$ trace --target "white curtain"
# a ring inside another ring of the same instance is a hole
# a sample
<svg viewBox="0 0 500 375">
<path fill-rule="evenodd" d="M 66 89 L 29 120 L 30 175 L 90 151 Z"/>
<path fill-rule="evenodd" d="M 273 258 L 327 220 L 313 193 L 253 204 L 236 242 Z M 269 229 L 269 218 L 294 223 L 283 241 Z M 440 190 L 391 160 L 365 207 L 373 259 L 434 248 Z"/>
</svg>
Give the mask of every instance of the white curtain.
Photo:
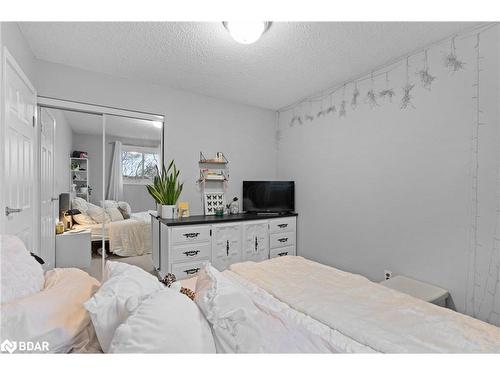
<svg viewBox="0 0 500 375">
<path fill-rule="evenodd" d="M 122 164 L 122 143 L 119 141 L 114 141 L 114 148 L 113 157 L 107 194 L 107 198 L 105 199 L 118 201 L 122 200 L 123 192 L 123 187 Z"/>
</svg>

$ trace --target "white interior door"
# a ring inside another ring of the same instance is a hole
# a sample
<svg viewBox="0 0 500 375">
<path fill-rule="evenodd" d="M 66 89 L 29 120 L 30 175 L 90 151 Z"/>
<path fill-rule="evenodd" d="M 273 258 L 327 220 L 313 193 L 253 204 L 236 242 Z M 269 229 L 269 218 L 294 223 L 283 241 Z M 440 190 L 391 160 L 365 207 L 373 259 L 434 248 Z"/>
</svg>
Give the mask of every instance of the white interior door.
<svg viewBox="0 0 500 375">
<path fill-rule="evenodd" d="M 58 199 L 55 194 L 54 189 L 54 147 L 56 121 L 46 108 L 41 108 L 39 113 L 40 119 L 40 198 L 41 205 L 40 210 L 40 224 L 41 240 L 40 244 L 41 256 L 45 263 L 44 267 L 47 269 L 53 268 L 55 264 L 55 226 L 57 218 L 57 213 L 56 204 Z"/>
<path fill-rule="evenodd" d="M 3 59 L 4 103 L 3 140 L 3 152 L 2 199 L 3 205 L 1 215 L 3 219 L 2 227 L 5 233 L 16 235 L 22 239 L 29 250 L 38 254 L 38 233 L 35 221 L 36 206 L 34 197 L 35 191 L 35 157 L 36 135 L 35 131 L 36 91 L 32 85 L 8 51 L 4 49 Z"/>
</svg>

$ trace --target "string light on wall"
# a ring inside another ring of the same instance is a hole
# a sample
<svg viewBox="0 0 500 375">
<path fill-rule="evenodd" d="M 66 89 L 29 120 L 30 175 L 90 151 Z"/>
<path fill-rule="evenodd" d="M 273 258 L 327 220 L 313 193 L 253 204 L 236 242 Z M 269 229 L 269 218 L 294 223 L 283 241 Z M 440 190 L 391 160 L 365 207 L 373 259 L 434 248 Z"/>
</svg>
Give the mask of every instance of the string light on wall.
<svg viewBox="0 0 500 375">
<path fill-rule="evenodd" d="M 389 72 L 386 72 L 385 75 L 386 87 L 384 90 L 380 91 L 379 96 L 380 97 L 384 99 L 388 99 L 390 103 L 391 101 L 392 103 L 392 99 L 394 95 L 395 97 L 395 93 L 394 89 L 390 88 L 389 83 Z"/>
<path fill-rule="evenodd" d="M 400 110 L 416 107 L 413 103 L 415 83 L 410 81 L 409 70 L 409 59 L 423 54 L 423 67 L 415 73 L 418 77 L 419 85 L 429 91 L 438 78 L 430 72 L 428 55 L 431 48 L 438 46 L 449 46 L 449 52 L 445 57 L 444 64 L 452 73 L 464 69 L 466 64 L 457 56 L 455 42 L 459 34 L 462 40 L 497 26 L 497 23 L 489 23 L 476 26 L 465 32 L 443 39 L 396 60 L 392 61 L 369 72 L 361 75 L 319 94 L 307 97 L 295 103 L 279 109 L 279 112 L 287 111 L 293 108 L 294 114 L 290 121 L 290 126 L 301 125 L 338 112 L 339 118 L 347 116 L 347 107 L 348 103 L 353 111 L 360 105 L 360 99 L 362 92 L 357 87 L 364 82 L 370 80 L 370 85 L 363 97 L 361 104 L 366 103 L 371 108 L 380 107 L 382 101 L 389 104 L 395 96 L 399 96 L 399 91 L 394 90 L 394 84 L 389 81 L 389 74 L 406 65 L 406 82 L 402 88 Z M 375 78 L 385 74 L 385 89 L 377 90 L 375 83 Z M 345 101 L 345 91 L 348 84 L 353 84 L 353 88 L 350 100 Z M 342 98 L 337 107 L 334 98 L 335 93 L 342 90 Z M 325 105 L 329 96 L 329 106 Z M 318 103 L 319 109 L 317 111 L 315 102 Z"/>
<path fill-rule="evenodd" d="M 437 78 L 429 73 L 428 60 L 428 52 L 429 51 L 425 50 L 424 55 L 424 65 L 423 69 L 417 72 L 417 74 L 420 78 L 421 83 L 423 88 L 424 88 L 430 91 L 432 82 Z"/>
<path fill-rule="evenodd" d="M 409 77 L 409 57 L 407 57 L 406 60 L 406 84 L 403 88 L 403 95 L 400 108 L 402 109 L 406 109 L 409 107 L 415 108 L 415 107 L 412 102 L 412 98 L 411 93 L 415 85 L 414 84 L 410 84 Z"/>
<path fill-rule="evenodd" d="M 450 52 L 445 58 L 445 67 L 448 67 L 452 73 L 464 69 L 465 63 L 457 58 L 456 52 L 455 41 L 455 37 L 451 38 Z"/>
<path fill-rule="evenodd" d="M 367 92 L 365 101 L 367 102 L 372 109 L 380 105 L 377 103 L 376 96 L 374 89 L 374 82 L 373 71 L 371 74 L 371 87 L 369 91 Z"/>
</svg>

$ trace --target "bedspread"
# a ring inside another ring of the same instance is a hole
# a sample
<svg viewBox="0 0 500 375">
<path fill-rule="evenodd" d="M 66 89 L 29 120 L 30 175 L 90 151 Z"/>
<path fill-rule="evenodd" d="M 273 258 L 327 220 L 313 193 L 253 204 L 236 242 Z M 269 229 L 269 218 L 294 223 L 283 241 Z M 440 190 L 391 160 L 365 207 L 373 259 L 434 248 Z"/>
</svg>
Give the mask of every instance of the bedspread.
<svg viewBox="0 0 500 375">
<path fill-rule="evenodd" d="M 442 352 L 449 353 L 482 352 L 500 353 L 500 328 L 491 325 L 448 309 L 442 308 L 374 283 L 361 276 L 345 272 L 299 257 L 288 256 L 271 259 L 260 263 L 248 262 L 233 264 L 230 269 L 240 276 L 254 283 L 294 309 L 312 317 L 358 342 L 379 352 L 396 353 L 419 353 Z"/>
</svg>

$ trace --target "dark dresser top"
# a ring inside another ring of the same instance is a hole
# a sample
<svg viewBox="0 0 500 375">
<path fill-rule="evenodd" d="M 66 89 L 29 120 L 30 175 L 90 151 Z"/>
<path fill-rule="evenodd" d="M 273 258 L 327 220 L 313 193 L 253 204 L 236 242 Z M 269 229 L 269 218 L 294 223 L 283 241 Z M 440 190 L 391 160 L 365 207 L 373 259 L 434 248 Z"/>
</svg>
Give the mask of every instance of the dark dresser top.
<svg viewBox="0 0 500 375">
<path fill-rule="evenodd" d="M 199 215 L 191 216 L 186 218 L 172 219 L 165 219 L 157 218 L 160 222 L 168 226 L 191 225 L 207 224 L 211 224 L 233 222 L 251 220 L 263 220 L 288 217 L 294 217 L 299 215 L 296 213 L 287 213 L 281 214 L 275 213 L 269 214 L 243 213 L 233 215 L 225 215 L 220 217 L 211 215 Z M 157 216 L 151 215 L 155 217 Z"/>
</svg>

